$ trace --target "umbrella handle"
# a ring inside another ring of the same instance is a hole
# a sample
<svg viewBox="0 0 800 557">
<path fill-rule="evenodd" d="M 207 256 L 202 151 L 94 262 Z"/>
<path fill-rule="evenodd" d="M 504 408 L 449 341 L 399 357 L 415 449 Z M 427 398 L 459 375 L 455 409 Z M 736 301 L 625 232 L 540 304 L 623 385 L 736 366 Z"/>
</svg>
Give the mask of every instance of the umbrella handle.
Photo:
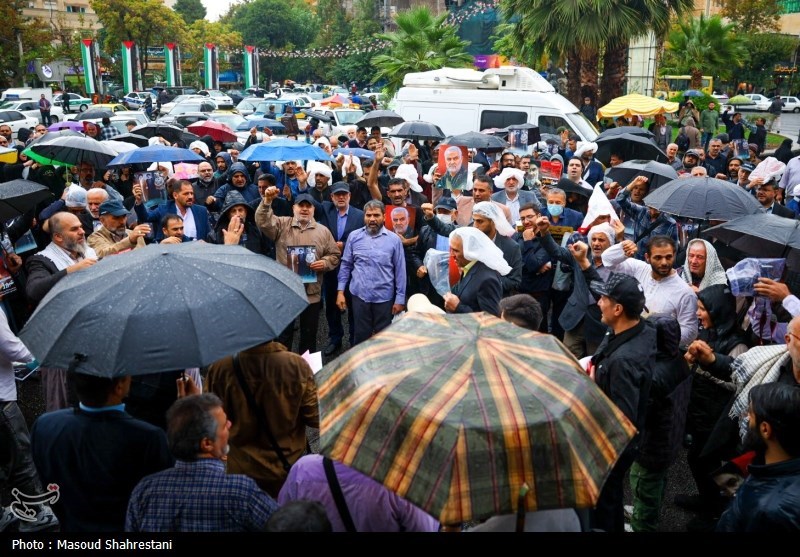
<svg viewBox="0 0 800 557">
<path fill-rule="evenodd" d="M 80 353 L 74 353 L 74 356 L 68 367 L 67 372 L 69 374 L 76 371 L 77 366 L 82 363 L 88 360 L 88 355 Z"/>
</svg>

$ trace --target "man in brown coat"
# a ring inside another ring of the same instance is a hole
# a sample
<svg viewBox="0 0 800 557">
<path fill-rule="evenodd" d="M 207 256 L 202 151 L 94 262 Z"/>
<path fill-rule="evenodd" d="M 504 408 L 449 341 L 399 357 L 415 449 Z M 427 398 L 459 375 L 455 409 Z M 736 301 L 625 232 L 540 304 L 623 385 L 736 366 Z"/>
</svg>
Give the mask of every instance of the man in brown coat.
<svg viewBox="0 0 800 557">
<path fill-rule="evenodd" d="M 320 312 L 322 304 L 321 297 L 323 274 L 336 268 L 340 263 L 341 252 L 333 236 L 327 227 L 314 221 L 314 200 L 309 194 L 302 194 L 297 197 L 293 207 L 294 217 L 276 217 L 271 205 L 279 190 L 273 186 L 265 189 L 263 201 L 257 209 L 255 217 L 257 225 L 266 236 L 276 244 L 276 260 L 300 275 L 304 284 L 309 304 L 299 317 L 300 327 L 299 353 L 316 352 L 316 340 Z M 291 324 L 279 337 L 280 342 L 291 349 L 294 336 L 294 324 Z"/>
</svg>

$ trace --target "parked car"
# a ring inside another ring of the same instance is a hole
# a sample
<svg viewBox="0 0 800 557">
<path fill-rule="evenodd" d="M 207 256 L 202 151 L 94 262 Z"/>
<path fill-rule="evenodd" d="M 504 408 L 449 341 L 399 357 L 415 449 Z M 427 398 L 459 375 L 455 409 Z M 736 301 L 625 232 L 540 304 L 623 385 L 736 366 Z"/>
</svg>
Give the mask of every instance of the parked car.
<svg viewBox="0 0 800 557">
<path fill-rule="evenodd" d="M 69 101 L 69 108 L 70 112 L 75 112 L 79 111 L 82 112 L 88 109 L 92 105 L 92 100 L 90 99 L 74 93 L 68 93 Z M 62 99 L 63 93 L 62 93 L 55 96 L 52 104 L 55 106 L 62 107 Z"/>
<path fill-rule="evenodd" d="M 37 117 L 26 116 L 24 113 L 17 110 L 0 110 L 0 124 L 8 124 L 12 131 L 12 138 L 16 139 L 18 135 L 19 130 L 23 128 L 34 128 L 39 122 L 39 118 Z"/>
<path fill-rule="evenodd" d="M 160 117 L 157 121 L 170 124 L 177 123 L 177 119 L 181 116 L 192 113 L 202 113 L 207 114 L 217 109 L 216 103 L 208 99 L 191 100 L 180 103 L 176 105 L 166 114 Z"/>
<path fill-rule="evenodd" d="M 295 114 L 298 119 L 305 118 L 305 115 L 297 111 L 302 107 L 297 107 L 294 99 L 262 99 L 257 105 L 255 109 L 247 118 L 263 118 L 267 112 L 270 105 L 274 105 L 276 117 L 280 117 L 285 111 L 286 106 L 291 106 L 296 109 Z"/>
<path fill-rule="evenodd" d="M 259 104 L 265 100 L 263 98 L 255 97 L 249 97 L 244 99 L 239 103 L 237 104 L 236 108 L 240 114 L 244 117 L 251 115 L 256 109 Z"/>
<path fill-rule="evenodd" d="M 190 100 L 198 100 L 207 99 L 204 96 L 195 94 L 182 94 L 177 96 L 169 102 L 162 104 L 161 111 L 162 115 L 167 113 L 178 104 Z"/>
<path fill-rule="evenodd" d="M 146 124 L 150 121 L 147 116 L 143 111 L 139 110 L 140 111 L 121 111 L 115 112 L 114 118 L 125 118 L 126 122 L 131 120 L 135 121 L 138 125 L 142 125 Z"/>
<path fill-rule="evenodd" d="M 197 92 L 198 95 L 202 95 L 206 97 L 210 97 L 217 105 L 219 107 L 233 107 L 234 105 L 233 100 L 227 95 L 221 91 L 212 89 L 206 90 L 201 90 Z"/>
<path fill-rule="evenodd" d="M 145 99 L 149 96 L 152 100 L 153 106 L 155 107 L 157 99 L 156 95 L 149 91 L 144 92 L 131 92 L 123 97 L 122 102 L 128 109 L 138 109 L 144 106 Z"/>
<path fill-rule="evenodd" d="M 223 92 L 231 98 L 233 104 L 236 105 L 244 99 L 247 95 L 240 90 L 234 89 L 230 89 Z"/>
<path fill-rule="evenodd" d="M 790 96 L 780 96 L 784 103 L 784 107 L 782 108 L 782 112 L 791 112 L 796 113 L 800 112 L 800 100 L 798 97 Z"/>
<path fill-rule="evenodd" d="M 763 95 L 759 94 L 751 93 L 744 96 L 752 100 L 754 104 L 742 105 L 738 105 L 739 109 L 745 110 L 766 111 L 769 107 L 772 101 L 767 97 Z"/>
<path fill-rule="evenodd" d="M 36 100 L 22 99 L 24 100 L 8 101 L 0 105 L 0 110 L 16 110 L 23 113 L 28 117 L 36 118 L 38 122 L 40 118 L 40 113 L 38 105 L 38 99 Z M 50 114 L 52 123 L 58 122 L 64 119 L 64 115 L 62 109 L 56 106 L 51 106 Z"/>
</svg>

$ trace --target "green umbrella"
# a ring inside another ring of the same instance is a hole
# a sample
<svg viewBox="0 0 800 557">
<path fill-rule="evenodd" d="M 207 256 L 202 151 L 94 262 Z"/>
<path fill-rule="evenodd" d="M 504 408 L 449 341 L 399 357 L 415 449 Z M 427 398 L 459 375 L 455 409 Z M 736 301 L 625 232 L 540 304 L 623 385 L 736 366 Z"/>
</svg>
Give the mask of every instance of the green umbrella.
<svg viewBox="0 0 800 557">
<path fill-rule="evenodd" d="M 726 104 L 735 105 L 739 105 L 754 104 L 753 100 L 745 96 L 741 95 L 736 95 L 728 100 Z"/>
<path fill-rule="evenodd" d="M 554 336 L 528 331 L 485 313 L 438 315 L 410 312 L 397 322 L 327 365 L 317 376 L 321 421 L 320 452 L 363 472 L 448 525 L 516 511 L 522 485 L 531 487 L 524 499 L 525 509 L 590 508 L 595 504 L 606 477 L 635 432 L 634 426 L 589 378 L 569 351 Z"/>
</svg>

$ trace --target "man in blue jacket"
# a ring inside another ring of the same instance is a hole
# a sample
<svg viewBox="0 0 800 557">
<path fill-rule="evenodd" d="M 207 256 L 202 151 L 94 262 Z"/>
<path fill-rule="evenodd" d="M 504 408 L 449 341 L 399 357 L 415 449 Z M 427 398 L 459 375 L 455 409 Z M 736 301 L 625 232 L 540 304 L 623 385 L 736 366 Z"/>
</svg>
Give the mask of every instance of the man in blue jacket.
<svg viewBox="0 0 800 557">
<path fill-rule="evenodd" d="M 177 214 L 183 219 L 184 235 L 195 240 L 205 240 L 210 232 L 209 217 L 208 210 L 204 207 L 194 204 L 194 189 L 190 180 L 182 180 L 172 191 L 173 201 L 147 209 L 143 203 L 142 187 L 138 184 L 134 186 L 133 190 L 135 201 L 134 209 L 139 223 L 154 223 L 156 241 L 160 241 L 165 237 L 160 224 L 163 217 L 169 213 Z"/>
<path fill-rule="evenodd" d="M 245 165 L 241 162 L 237 162 L 232 164 L 228 173 L 229 178 L 228 182 L 219 187 L 215 193 L 207 199 L 206 205 L 213 211 L 220 211 L 225 204 L 226 197 L 230 191 L 237 191 L 248 203 L 261 198 L 257 186 L 251 182 L 250 176 Z M 213 203 L 210 197 L 214 198 Z"/>
</svg>

